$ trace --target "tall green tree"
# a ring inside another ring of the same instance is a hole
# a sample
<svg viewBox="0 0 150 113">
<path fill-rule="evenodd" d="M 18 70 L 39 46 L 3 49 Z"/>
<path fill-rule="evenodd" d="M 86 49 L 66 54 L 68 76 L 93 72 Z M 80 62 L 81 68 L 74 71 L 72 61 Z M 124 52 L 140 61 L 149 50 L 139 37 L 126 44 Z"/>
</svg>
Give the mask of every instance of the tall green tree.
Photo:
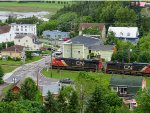
<svg viewBox="0 0 150 113">
<path fill-rule="evenodd" d="M 109 108 L 108 104 L 107 104 L 103 94 L 102 93 L 102 92 L 99 87 L 96 87 L 95 90 L 88 101 L 86 111 L 85 113 L 108 113 L 109 112 Z"/>
<path fill-rule="evenodd" d="M 4 83 L 3 78 L 2 78 L 4 74 L 4 73 L 0 65 L 0 84 Z"/>
<path fill-rule="evenodd" d="M 79 107 L 78 96 L 76 92 L 74 91 L 73 91 L 70 98 L 68 108 L 68 113 L 78 113 L 79 111 Z"/>
<path fill-rule="evenodd" d="M 57 113 L 58 109 L 57 101 L 54 99 L 50 91 L 47 93 L 47 97 L 45 98 L 44 107 L 44 111 L 47 113 Z"/>
<path fill-rule="evenodd" d="M 36 98 L 36 94 L 38 90 L 36 85 L 32 78 L 26 78 L 22 85 L 21 86 L 21 91 L 20 92 L 23 99 L 31 100 L 35 100 Z"/>
</svg>

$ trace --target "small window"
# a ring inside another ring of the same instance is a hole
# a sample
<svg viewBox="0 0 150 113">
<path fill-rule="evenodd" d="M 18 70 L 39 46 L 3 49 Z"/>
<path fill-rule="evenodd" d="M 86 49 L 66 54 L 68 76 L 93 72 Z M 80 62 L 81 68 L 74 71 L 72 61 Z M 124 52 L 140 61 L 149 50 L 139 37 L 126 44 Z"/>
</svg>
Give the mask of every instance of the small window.
<svg viewBox="0 0 150 113">
<path fill-rule="evenodd" d="M 78 51 L 78 54 L 80 54 L 80 51 Z"/>
<path fill-rule="evenodd" d="M 120 32 L 120 36 L 123 36 L 123 34 L 124 33 Z"/>
<path fill-rule="evenodd" d="M 25 41 L 28 42 L 28 40 Z"/>
<path fill-rule="evenodd" d="M 112 89 L 114 92 L 118 92 L 118 87 L 112 87 Z"/>
<path fill-rule="evenodd" d="M 128 31 L 127 36 L 130 36 L 130 33 Z"/>
<path fill-rule="evenodd" d="M 27 31 L 27 29 L 24 30 Z"/>
<path fill-rule="evenodd" d="M 27 28 L 27 26 L 24 27 Z"/>
<path fill-rule="evenodd" d="M 20 40 L 17 41 L 20 42 Z"/>
</svg>

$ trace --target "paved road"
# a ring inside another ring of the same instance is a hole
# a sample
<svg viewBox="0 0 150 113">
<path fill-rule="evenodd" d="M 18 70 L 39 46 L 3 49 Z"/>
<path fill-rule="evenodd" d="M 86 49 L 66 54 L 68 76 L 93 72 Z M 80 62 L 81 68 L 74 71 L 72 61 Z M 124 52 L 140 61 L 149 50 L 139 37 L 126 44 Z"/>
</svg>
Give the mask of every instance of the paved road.
<svg viewBox="0 0 150 113">
<path fill-rule="evenodd" d="M 34 79 L 37 84 L 37 79 L 38 77 L 38 82 L 39 86 L 48 85 L 52 84 L 50 83 L 55 83 L 59 81 L 56 79 L 47 78 L 41 75 L 40 70 L 45 67 L 47 66 L 44 64 L 50 62 L 51 57 L 50 56 L 46 56 L 46 57 L 39 61 L 29 64 L 24 65 L 22 66 L 13 73 L 6 79 L 4 81 L 7 83 L 13 83 L 14 81 L 15 79 L 15 81 L 22 80 L 27 77 L 30 77 Z"/>
</svg>

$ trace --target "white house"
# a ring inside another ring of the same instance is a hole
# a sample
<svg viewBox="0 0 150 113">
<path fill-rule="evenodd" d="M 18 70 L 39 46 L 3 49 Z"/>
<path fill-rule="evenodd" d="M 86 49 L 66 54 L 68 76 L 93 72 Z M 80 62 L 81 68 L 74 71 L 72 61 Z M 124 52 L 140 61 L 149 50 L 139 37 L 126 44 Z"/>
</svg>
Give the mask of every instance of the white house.
<svg viewBox="0 0 150 113">
<path fill-rule="evenodd" d="M 26 47 L 33 50 L 39 50 L 42 46 L 43 48 L 43 44 L 42 43 L 38 41 L 37 37 L 33 34 L 29 34 L 25 35 L 21 34 L 20 35 L 16 35 L 14 39 L 14 44 L 17 45 L 25 46 Z"/>
<path fill-rule="evenodd" d="M 139 38 L 138 39 L 139 33 L 138 27 L 109 27 L 108 32 L 109 33 L 110 32 L 114 32 L 115 36 L 116 37 L 120 39 L 127 40 L 127 41 L 131 41 L 132 43 L 136 43 L 137 42 Z"/>
<path fill-rule="evenodd" d="M 36 30 L 36 24 L 16 24 L 15 23 L 8 25 L 0 26 L 0 43 L 5 42 L 7 42 L 14 41 L 14 37 L 19 34 L 23 34 L 27 35 L 28 34 L 32 34 L 37 35 Z"/>
<path fill-rule="evenodd" d="M 11 30 L 15 32 L 14 33 L 17 35 L 18 34 L 26 34 L 24 35 L 28 34 L 32 34 L 37 35 L 36 30 L 36 24 L 20 24 L 12 23 L 11 26 Z"/>
<path fill-rule="evenodd" d="M 5 42 L 9 42 L 14 40 L 15 35 L 13 31 L 11 30 L 11 26 L 5 25 L 4 26 L 0 26 L 0 43 Z"/>
</svg>

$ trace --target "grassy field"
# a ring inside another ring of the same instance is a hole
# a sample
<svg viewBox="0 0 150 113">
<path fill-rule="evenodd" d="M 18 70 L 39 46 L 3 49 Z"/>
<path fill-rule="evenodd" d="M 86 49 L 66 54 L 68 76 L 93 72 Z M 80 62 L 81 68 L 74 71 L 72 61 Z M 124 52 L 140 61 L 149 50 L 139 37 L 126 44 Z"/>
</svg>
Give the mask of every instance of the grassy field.
<svg viewBox="0 0 150 113">
<path fill-rule="evenodd" d="M 53 13 L 54 13 L 58 10 L 64 6 L 64 4 L 52 3 L 36 2 L 24 2 L 26 3 L 22 2 L 0 2 L 0 11 L 12 11 L 23 12 L 27 12 L 31 11 L 35 12 L 40 11 L 47 11 Z"/>
<path fill-rule="evenodd" d="M 15 61 L 9 60 L 11 61 L 6 61 L 0 60 L 0 64 L 2 69 L 4 73 L 8 73 L 13 71 L 15 69 L 23 64 L 21 61 Z M 37 61 L 43 58 L 44 57 L 38 56 L 34 56 L 32 60 L 29 60 L 29 58 L 26 62 L 26 64 L 29 63 L 36 61 Z M 3 64 L 3 65 L 2 66 L 2 64 Z"/>
<path fill-rule="evenodd" d="M 61 71 L 57 70 L 52 70 L 52 78 L 61 79 L 66 78 L 70 78 L 72 80 L 76 80 L 78 75 L 79 75 L 80 71 L 74 71 L 60 70 Z M 92 72 L 84 72 L 86 73 L 93 76 L 93 77 L 97 78 L 101 80 L 101 83 L 105 83 L 103 84 L 108 85 L 110 80 L 112 76 L 111 74 L 98 73 Z M 47 71 L 46 69 L 43 69 L 42 74 L 46 76 L 47 77 L 51 77 L 51 70 Z M 150 88 L 150 77 L 145 77 L 147 84 L 147 88 Z M 116 76 L 122 76 L 124 75 L 113 75 Z M 130 75 L 126 75 L 124 76 L 129 76 Z M 136 77 L 138 77 L 137 75 Z"/>
</svg>

